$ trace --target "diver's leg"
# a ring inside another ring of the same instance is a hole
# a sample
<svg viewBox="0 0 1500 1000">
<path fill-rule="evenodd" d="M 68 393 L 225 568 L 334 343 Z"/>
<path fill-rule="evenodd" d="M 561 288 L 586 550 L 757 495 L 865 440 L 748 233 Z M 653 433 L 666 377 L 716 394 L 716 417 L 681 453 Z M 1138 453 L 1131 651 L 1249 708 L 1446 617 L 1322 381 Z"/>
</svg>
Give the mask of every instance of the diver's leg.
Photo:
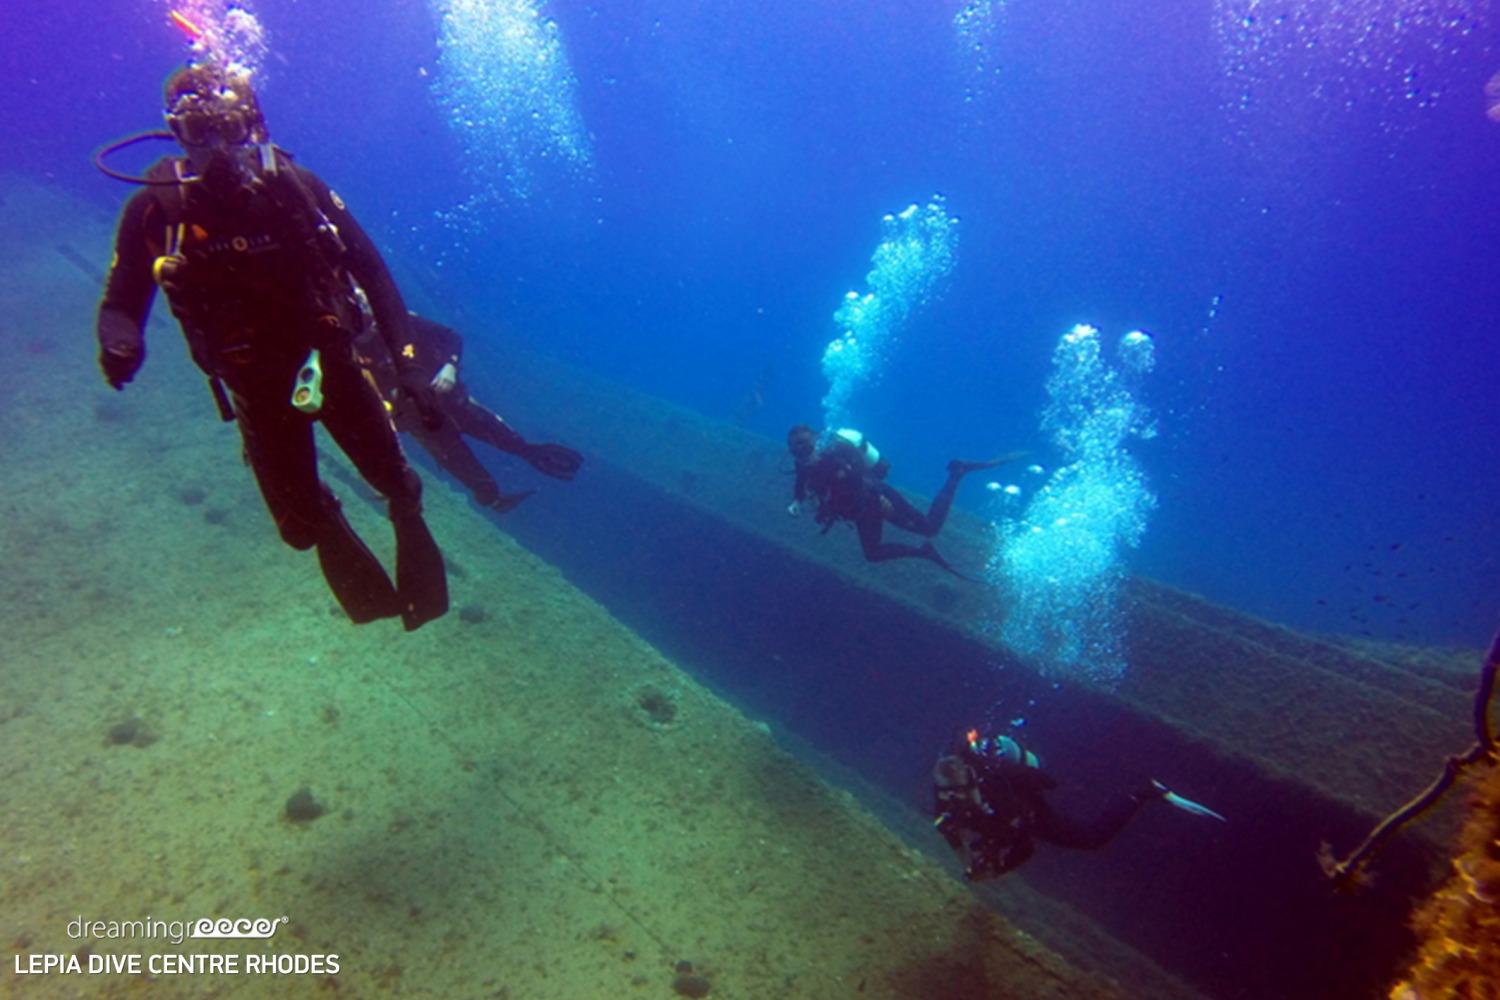
<svg viewBox="0 0 1500 1000">
<path fill-rule="evenodd" d="M 950 461 L 948 478 L 933 499 L 925 516 L 920 513 L 907 501 L 892 489 L 882 484 L 883 494 L 889 501 L 893 511 L 887 518 L 902 529 L 930 538 L 936 536 L 942 529 L 950 512 L 959 485 L 968 473 L 993 467 L 1012 460 L 1012 456 L 1006 456 L 1000 459 L 981 462 L 972 462 L 957 460 Z"/>
<path fill-rule="evenodd" d="M 885 519 L 878 508 L 880 506 L 878 498 L 871 506 L 872 508 L 858 518 L 855 523 L 865 557 L 869 562 L 880 562 L 904 558 L 925 558 L 922 550 L 915 546 L 883 541 L 883 526 Z"/>
<path fill-rule="evenodd" d="M 397 557 L 396 588 L 402 606 L 401 615 L 408 631 L 445 614 L 449 607 L 444 559 L 422 516 L 421 480 L 407 462 L 385 408 L 377 392 L 363 376 L 350 351 L 328 350 L 323 361 L 325 402 L 320 416 L 331 436 L 354 464 L 361 476 L 387 499 L 396 538 Z"/>
<path fill-rule="evenodd" d="M 253 388 L 232 390 L 231 399 L 242 441 L 245 459 L 251 468 L 265 503 L 283 540 L 294 549 L 305 550 L 314 546 L 323 527 L 326 513 L 316 485 L 318 480 L 311 419 L 295 410 L 286 400 L 276 400 L 271 391 L 260 391 Z"/>
<path fill-rule="evenodd" d="M 987 469 L 1014 461 L 1023 456 L 1023 452 L 1014 452 L 993 460 L 981 461 L 952 460 L 948 464 L 948 478 L 934 498 L 924 519 L 925 530 L 908 529 L 931 538 L 940 532 L 948 516 L 958 488 L 964 477 L 971 472 Z"/>
<path fill-rule="evenodd" d="M 449 396 L 462 395 L 453 401 L 452 418 L 463 433 L 504 452 L 520 457 L 538 471 L 552 478 L 570 480 L 576 476 L 584 460 L 581 454 L 568 447 L 554 443 L 536 444 L 527 441 L 523 436 L 500 417 L 469 397 L 460 383 Z M 511 498 L 513 504 L 531 493 Z"/>
<path fill-rule="evenodd" d="M 880 508 L 883 518 L 902 530 L 930 538 L 937 534 L 942 524 L 941 518 L 934 524 L 931 513 L 924 515 L 896 490 L 885 483 L 879 483 L 876 500 Z M 945 501 L 942 492 L 934 499 L 932 507 L 944 518 L 952 499 L 951 491 Z"/>
<path fill-rule="evenodd" d="M 1103 813 L 1091 821 L 1082 821 L 1057 814 L 1044 802 L 1038 812 L 1034 832 L 1037 838 L 1062 847 L 1086 850 L 1095 850 L 1109 843 L 1128 825 L 1143 806 L 1162 797 L 1161 793 L 1151 790 L 1124 796 L 1110 803 Z"/>
<path fill-rule="evenodd" d="M 523 436 L 496 414 L 480 404 L 468 395 L 466 387 L 459 383 L 448 395 L 452 398 L 445 408 L 463 433 L 506 453 L 521 455 L 527 443 Z"/>
<path fill-rule="evenodd" d="M 930 538 L 940 532 L 946 521 L 960 483 L 970 468 L 954 469 L 954 463 L 950 463 L 950 473 L 947 479 L 933 500 L 926 515 L 925 521 L 928 529 L 925 533 Z"/>
<path fill-rule="evenodd" d="M 929 539 L 919 546 L 882 541 L 883 524 L 898 507 L 887 502 L 886 493 L 900 501 L 917 518 L 922 517 L 898 493 L 882 484 L 882 494 L 871 504 L 870 509 L 855 522 L 867 562 L 879 562 L 904 558 L 920 558 L 931 562 L 958 577 L 972 582 L 973 578 L 955 569 L 938 551 Z M 914 531 L 908 524 L 892 520 L 899 527 Z"/>
<path fill-rule="evenodd" d="M 441 467 L 466 487 L 481 505 L 488 505 L 497 498 L 499 491 L 495 480 L 465 443 L 457 427 L 446 419 L 434 432 L 424 429 L 414 432 L 413 436 Z"/>
<path fill-rule="evenodd" d="M 502 493 L 493 477 L 463 439 L 466 434 L 505 452 L 519 454 L 526 442 L 500 418 L 472 400 L 461 382 L 450 391 L 443 396 L 441 405 L 447 419 L 431 444 L 423 439 L 423 444 L 444 469 L 461 481 L 474 495 L 478 503 L 502 513 L 511 510 L 536 492 L 532 489 L 516 494 Z"/>
<path fill-rule="evenodd" d="M 282 538 L 295 549 L 316 548 L 320 567 L 332 593 L 353 622 L 360 624 L 400 613 L 396 592 L 382 566 L 349 526 L 334 495 L 318 478 L 311 420 L 276 395 L 253 393 L 234 393 L 233 401 L 247 459 Z"/>
</svg>

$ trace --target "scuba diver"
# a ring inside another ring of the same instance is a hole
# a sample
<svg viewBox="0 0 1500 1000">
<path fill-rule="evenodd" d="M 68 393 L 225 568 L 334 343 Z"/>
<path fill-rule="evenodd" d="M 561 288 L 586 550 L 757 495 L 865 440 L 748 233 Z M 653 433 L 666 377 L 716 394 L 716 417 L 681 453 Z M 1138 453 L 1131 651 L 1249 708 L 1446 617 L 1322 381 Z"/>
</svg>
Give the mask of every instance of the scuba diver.
<svg viewBox="0 0 1500 1000">
<path fill-rule="evenodd" d="M 903 558 L 923 558 L 958 576 L 968 578 L 951 566 L 930 541 L 943 527 L 960 483 L 968 473 L 1015 461 L 1023 453 L 1013 453 L 994 460 L 978 462 L 955 460 L 948 462 L 948 478 L 933 499 L 925 515 L 885 481 L 890 465 L 862 433 L 847 428 L 836 431 L 819 447 L 818 435 L 806 424 L 798 424 L 787 433 L 787 445 L 794 461 L 795 478 L 792 503 L 787 508 L 789 515 L 797 517 L 810 496 L 817 504 L 815 519 L 825 535 L 841 519 L 855 524 L 866 560 L 874 563 Z M 882 541 L 884 523 L 930 539 L 919 546 Z"/>
<path fill-rule="evenodd" d="M 964 865 L 966 879 L 977 882 L 995 878 L 1018 867 L 1033 855 L 1036 839 L 1071 849 L 1094 850 L 1105 846 L 1129 824 L 1143 805 L 1161 800 L 1191 814 L 1225 821 L 1224 817 L 1206 807 L 1177 795 L 1157 781 L 1112 802 L 1095 820 L 1085 822 L 1058 814 L 1045 797 L 1057 784 L 1042 768 L 1039 758 L 1008 736 L 981 737 L 975 729 L 958 738 L 953 749 L 939 758 L 933 768 L 935 826 Z"/>
<path fill-rule="evenodd" d="M 397 429 L 412 434 L 437 463 L 469 489 L 478 504 L 502 513 L 512 509 L 536 491 L 503 494 L 492 476 L 463 439 L 467 435 L 522 459 L 544 475 L 563 480 L 573 480 L 583 462 L 583 455 L 562 445 L 530 443 L 500 417 L 473 399 L 459 376 L 464 341 L 454 329 L 412 313 L 407 322 L 408 339 L 393 355 L 375 323 L 356 339 L 356 351 L 391 408 Z M 418 411 L 399 396 L 399 377 L 394 358 L 405 358 L 432 388 L 442 420 L 429 427 Z"/>
<path fill-rule="evenodd" d="M 176 70 L 165 85 L 165 118 L 186 156 L 165 156 L 134 182 L 144 185 L 125 205 L 117 226 L 115 253 L 98 313 L 99 363 L 107 382 L 118 391 L 132 381 L 145 359 L 144 329 L 158 285 L 165 294 L 197 365 L 208 375 L 222 418 L 238 422 L 247 461 L 283 541 L 299 550 L 315 549 L 328 586 L 355 623 L 399 616 L 410 631 L 449 610 L 444 559 L 422 516 L 421 481 L 407 462 L 380 396 L 365 375 L 352 347 L 361 319 L 354 283 L 364 289 L 393 353 L 409 341 L 404 302 L 380 254 L 343 202 L 325 183 L 272 143 L 248 76 L 207 61 Z M 319 478 L 313 427 L 319 421 L 369 484 L 386 497 L 396 540 L 396 583 L 347 522 L 335 495 Z M 402 393 L 433 423 L 441 419 L 429 387 L 414 362 L 397 355 Z M 95 160 L 103 170 L 102 156 L 142 138 L 167 136 L 153 132 L 108 146 Z"/>
</svg>

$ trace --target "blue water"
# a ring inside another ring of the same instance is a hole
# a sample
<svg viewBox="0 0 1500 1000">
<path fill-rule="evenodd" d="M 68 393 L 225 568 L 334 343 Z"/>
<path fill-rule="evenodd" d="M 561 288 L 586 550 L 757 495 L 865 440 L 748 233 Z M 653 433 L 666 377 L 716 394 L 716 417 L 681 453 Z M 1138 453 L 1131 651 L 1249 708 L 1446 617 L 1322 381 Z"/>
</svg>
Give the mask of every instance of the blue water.
<svg viewBox="0 0 1500 1000">
<path fill-rule="evenodd" d="M 858 423 L 893 461 L 896 485 L 930 492 L 945 460 L 1027 447 L 1045 467 L 1061 459 L 1040 424 L 1054 345 L 1078 322 L 1116 337 L 1140 328 L 1155 339 L 1156 369 L 1138 390 L 1156 419 L 1156 436 L 1128 443 L 1158 500 L 1127 567 L 1290 625 L 1388 639 L 1479 645 L 1500 607 L 1500 435 L 1496 435 L 1500 315 L 1500 124 L 1487 118 L 1485 85 L 1500 68 L 1500 20 L 1487 3 L 1024 0 L 957 3 L 628 0 L 547 3 L 526 38 L 501 45 L 497 25 L 527 25 L 534 5 L 512 0 L 457 5 L 471 20 L 456 36 L 422 0 L 259 0 L 248 7 L 266 32 L 257 78 L 274 138 L 335 185 L 407 274 L 419 266 L 438 310 L 467 317 L 476 356 L 493 332 L 726 420 L 764 372 L 771 373 L 749 427 L 777 437 L 793 422 L 816 422 L 827 385 L 819 364 L 846 292 L 863 289 L 884 216 L 941 194 L 960 231 L 953 267 L 932 299 L 909 315 L 876 386 L 859 397 Z M 159 124 L 157 90 L 187 50 L 156 0 L 102 4 L 21 0 L 4 5 L 1 170 L 39 175 L 114 211 L 128 190 L 93 173 L 86 157 L 102 141 Z M 498 58 L 465 98 L 453 74 Z M 456 129 L 452 117 L 477 110 L 491 120 Z M 982 511 L 990 495 L 971 487 L 960 501 Z"/>
</svg>

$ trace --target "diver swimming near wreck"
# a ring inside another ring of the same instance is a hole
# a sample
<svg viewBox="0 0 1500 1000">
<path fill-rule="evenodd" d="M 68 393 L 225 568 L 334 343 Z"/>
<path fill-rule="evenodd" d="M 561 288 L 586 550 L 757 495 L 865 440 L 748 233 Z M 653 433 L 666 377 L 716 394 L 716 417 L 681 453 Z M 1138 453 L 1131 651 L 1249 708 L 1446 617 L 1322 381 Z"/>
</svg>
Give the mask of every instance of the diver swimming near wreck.
<svg viewBox="0 0 1500 1000">
<path fill-rule="evenodd" d="M 496 481 L 464 439 L 468 436 L 500 451 L 517 456 L 543 475 L 565 481 L 574 479 L 584 461 L 582 454 L 561 444 L 531 442 L 498 415 L 475 400 L 460 376 L 464 340 L 454 329 L 413 313 L 408 322 L 409 339 L 394 355 L 374 322 L 356 339 L 356 350 L 391 407 L 397 430 L 411 434 L 443 469 L 468 488 L 476 503 L 500 513 L 511 510 L 536 492 L 502 493 Z M 429 381 L 441 419 L 434 425 L 401 397 L 396 357 L 404 358 Z"/>
<path fill-rule="evenodd" d="M 839 429 L 820 445 L 818 435 L 806 424 L 798 424 L 789 430 L 786 443 L 794 462 L 793 500 L 786 510 L 796 518 L 809 498 L 816 503 L 815 520 L 825 534 L 841 521 L 854 523 L 866 561 L 879 562 L 907 558 L 925 559 L 958 576 L 965 577 L 938 552 L 931 540 L 944 526 L 960 483 L 967 474 L 1015 461 L 1022 453 L 1012 453 L 990 461 L 949 461 L 947 478 L 924 514 L 885 481 L 890 465 L 863 434 L 853 429 Z M 928 539 L 919 546 L 883 541 L 885 523 Z"/>
<path fill-rule="evenodd" d="M 969 730 L 932 767 L 935 826 L 964 865 L 966 879 L 977 882 L 996 878 L 1020 866 L 1034 854 L 1036 840 L 1077 850 L 1097 850 L 1112 841 L 1149 802 L 1163 801 L 1190 814 L 1224 821 L 1224 817 L 1206 807 L 1179 796 L 1155 779 L 1136 791 L 1112 801 L 1095 819 L 1083 821 L 1055 811 L 1046 798 L 1057 782 L 1042 769 L 1040 759 L 1009 736 L 981 737 L 977 730 Z"/>
</svg>

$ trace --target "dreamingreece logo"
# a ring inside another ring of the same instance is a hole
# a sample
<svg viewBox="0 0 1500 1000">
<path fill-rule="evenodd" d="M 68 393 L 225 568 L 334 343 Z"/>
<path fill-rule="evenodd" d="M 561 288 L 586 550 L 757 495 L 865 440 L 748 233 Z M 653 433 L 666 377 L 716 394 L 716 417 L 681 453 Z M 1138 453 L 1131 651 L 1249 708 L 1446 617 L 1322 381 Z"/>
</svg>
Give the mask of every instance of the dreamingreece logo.
<svg viewBox="0 0 1500 1000">
<path fill-rule="evenodd" d="M 270 939 L 279 927 L 287 923 L 289 919 L 286 915 L 278 918 L 218 918 L 202 918 L 194 922 L 189 937 L 201 939 Z"/>
</svg>

